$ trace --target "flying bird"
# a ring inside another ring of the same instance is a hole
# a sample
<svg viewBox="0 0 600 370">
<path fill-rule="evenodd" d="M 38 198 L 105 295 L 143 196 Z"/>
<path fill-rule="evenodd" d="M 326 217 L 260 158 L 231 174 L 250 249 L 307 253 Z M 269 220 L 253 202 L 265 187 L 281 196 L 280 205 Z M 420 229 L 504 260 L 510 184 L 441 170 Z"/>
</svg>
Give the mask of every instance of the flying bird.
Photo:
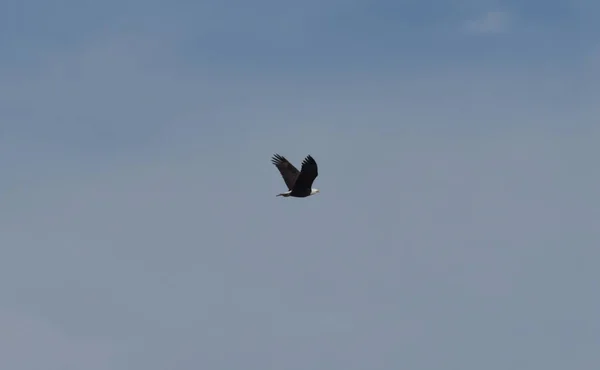
<svg viewBox="0 0 600 370">
<path fill-rule="evenodd" d="M 284 157 L 278 154 L 274 154 L 272 158 L 272 163 L 276 166 L 285 182 L 289 191 L 277 195 L 277 196 L 290 197 L 297 197 L 302 198 L 310 196 L 320 192 L 319 189 L 312 188 L 312 184 L 318 175 L 318 167 L 316 162 L 310 154 L 302 161 L 301 172 Z"/>
</svg>

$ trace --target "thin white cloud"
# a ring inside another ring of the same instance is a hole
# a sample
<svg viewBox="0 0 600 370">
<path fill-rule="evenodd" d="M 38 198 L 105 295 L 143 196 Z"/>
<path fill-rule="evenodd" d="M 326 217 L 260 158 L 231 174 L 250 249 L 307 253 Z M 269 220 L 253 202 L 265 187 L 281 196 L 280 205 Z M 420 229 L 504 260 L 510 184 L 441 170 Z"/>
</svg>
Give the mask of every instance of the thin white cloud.
<svg viewBox="0 0 600 370">
<path fill-rule="evenodd" d="M 511 17 L 507 12 L 499 11 L 490 11 L 476 19 L 470 20 L 466 22 L 465 27 L 466 30 L 471 33 L 484 34 L 494 34 L 507 32 L 511 24 Z"/>
</svg>

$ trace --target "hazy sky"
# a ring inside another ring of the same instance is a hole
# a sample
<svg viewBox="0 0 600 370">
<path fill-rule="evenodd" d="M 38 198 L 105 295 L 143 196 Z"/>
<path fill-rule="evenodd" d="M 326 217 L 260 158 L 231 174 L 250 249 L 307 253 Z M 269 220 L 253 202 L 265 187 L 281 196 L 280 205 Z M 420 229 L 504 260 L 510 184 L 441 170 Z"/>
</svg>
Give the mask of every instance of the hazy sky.
<svg viewBox="0 0 600 370">
<path fill-rule="evenodd" d="M 0 225 L 0 368 L 8 370 L 531 370 L 600 369 L 600 122 L 600 4 L 596 1 L 413 0 L 409 1 L 320 0 L 294 1 L 159 1 L 5 0 L 0 5 Z M 276 198 L 286 187 L 269 157 L 277 151 L 298 165 L 308 153 L 317 159 L 321 173 L 314 184 L 322 193 L 307 199 Z"/>
</svg>

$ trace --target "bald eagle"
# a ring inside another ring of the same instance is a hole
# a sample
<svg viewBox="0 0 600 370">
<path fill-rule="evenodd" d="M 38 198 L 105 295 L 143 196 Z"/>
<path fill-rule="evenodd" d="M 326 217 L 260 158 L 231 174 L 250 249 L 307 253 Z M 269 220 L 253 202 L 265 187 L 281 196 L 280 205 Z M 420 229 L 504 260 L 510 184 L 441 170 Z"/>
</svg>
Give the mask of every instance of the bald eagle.
<svg viewBox="0 0 600 370">
<path fill-rule="evenodd" d="M 310 154 L 303 160 L 301 170 L 300 171 L 295 167 L 284 157 L 276 153 L 272 158 L 272 163 L 276 166 L 284 180 L 289 191 L 277 195 L 277 196 L 290 197 L 295 197 L 304 198 L 319 193 L 319 190 L 311 187 L 318 174 L 318 170 L 317 163 Z"/>
</svg>

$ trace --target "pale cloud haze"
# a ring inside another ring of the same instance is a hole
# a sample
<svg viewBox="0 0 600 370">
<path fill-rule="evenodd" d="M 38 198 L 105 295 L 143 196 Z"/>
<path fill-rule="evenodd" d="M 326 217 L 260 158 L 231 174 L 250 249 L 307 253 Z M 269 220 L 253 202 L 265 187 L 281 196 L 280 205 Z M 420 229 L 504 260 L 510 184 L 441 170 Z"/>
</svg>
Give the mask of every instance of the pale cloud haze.
<svg viewBox="0 0 600 370">
<path fill-rule="evenodd" d="M 479 18 L 474 20 L 469 21 L 465 24 L 468 31 L 476 33 L 502 33 L 508 31 L 510 24 L 510 17 L 507 13 L 499 11 L 491 11 L 483 15 Z"/>
<path fill-rule="evenodd" d="M 145 369 L 336 369 L 589 370 L 600 367 L 600 299 L 597 293 L 600 234 L 598 89 L 597 24 L 583 16 L 597 5 L 579 1 L 566 9 L 550 1 L 539 16 L 539 2 L 468 2 L 312 1 L 285 6 L 271 1 L 173 2 L 48 3 L 37 1 L 3 3 L 0 74 L 0 163 L 5 170 L 0 189 L 0 367 L 4 369 Z M 315 184 L 322 193 L 304 200 L 275 198 L 286 186 L 269 159 L 277 151 L 296 164 L 311 153 L 321 168 Z M 464 32 L 465 22 L 477 19 L 500 8 L 520 22 L 509 32 L 472 37 Z"/>
</svg>

